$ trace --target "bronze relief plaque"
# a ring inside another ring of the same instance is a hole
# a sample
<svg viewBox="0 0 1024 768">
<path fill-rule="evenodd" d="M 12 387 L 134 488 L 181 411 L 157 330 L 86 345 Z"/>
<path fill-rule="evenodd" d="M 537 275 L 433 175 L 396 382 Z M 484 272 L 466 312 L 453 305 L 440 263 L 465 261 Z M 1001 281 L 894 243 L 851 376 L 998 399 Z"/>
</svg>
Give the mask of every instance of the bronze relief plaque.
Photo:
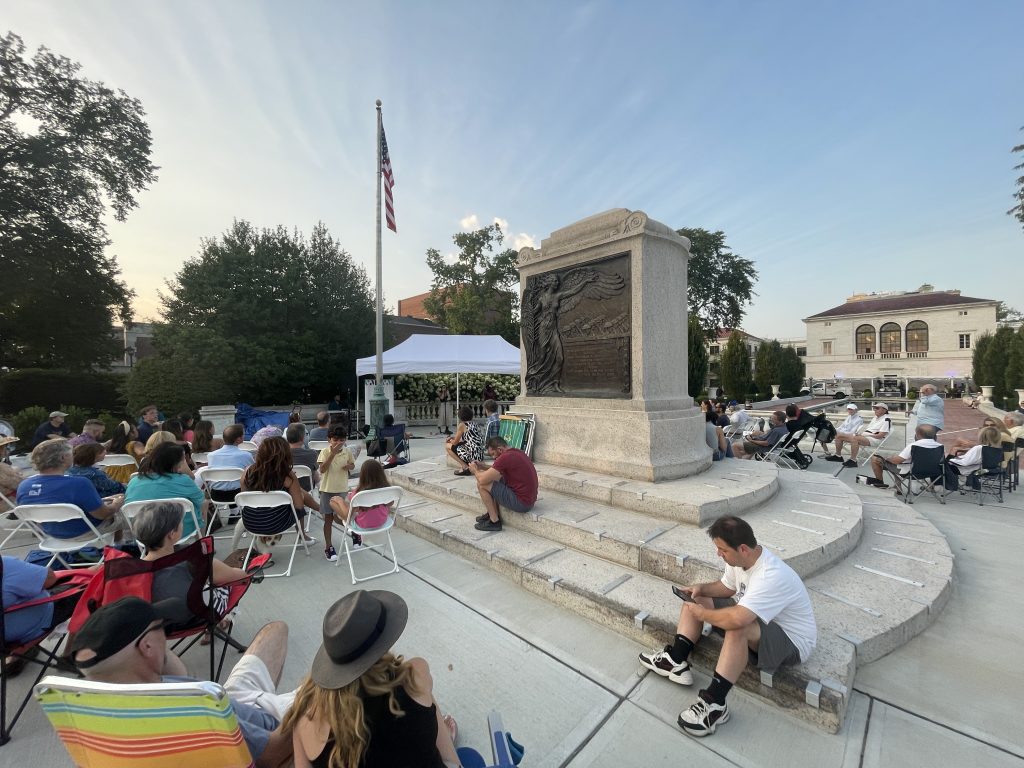
<svg viewBox="0 0 1024 768">
<path fill-rule="evenodd" d="M 601 260 L 527 277 L 522 300 L 522 332 L 527 361 L 526 392 L 533 395 L 624 398 L 631 397 L 631 297 L 630 254 L 626 253 Z"/>
</svg>

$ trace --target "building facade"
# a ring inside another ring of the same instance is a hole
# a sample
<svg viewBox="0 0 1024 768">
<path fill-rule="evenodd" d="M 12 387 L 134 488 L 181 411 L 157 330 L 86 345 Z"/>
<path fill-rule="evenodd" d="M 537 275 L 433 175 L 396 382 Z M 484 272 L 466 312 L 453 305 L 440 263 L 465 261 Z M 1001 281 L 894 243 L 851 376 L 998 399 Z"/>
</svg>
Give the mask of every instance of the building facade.
<svg viewBox="0 0 1024 768">
<path fill-rule="evenodd" d="M 927 284 L 916 291 L 853 295 L 843 304 L 806 318 L 806 375 L 812 379 L 868 380 L 897 378 L 911 380 L 911 387 L 924 380 L 954 383 L 970 377 L 973 346 L 983 333 L 995 333 L 998 301 L 962 296 L 958 290 L 937 291 Z"/>
</svg>

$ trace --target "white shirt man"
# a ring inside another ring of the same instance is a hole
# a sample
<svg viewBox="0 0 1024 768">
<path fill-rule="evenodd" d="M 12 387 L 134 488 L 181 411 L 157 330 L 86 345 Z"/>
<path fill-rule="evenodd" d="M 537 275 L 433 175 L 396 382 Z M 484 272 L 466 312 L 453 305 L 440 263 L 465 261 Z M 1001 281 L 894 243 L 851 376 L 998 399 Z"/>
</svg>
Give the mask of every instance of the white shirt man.
<svg viewBox="0 0 1024 768">
<path fill-rule="evenodd" d="M 842 461 L 842 449 L 847 443 L 850 447 L 850 459 L 844 462 L 844 467 L 854 468 L 858 466 L 857 457 L 860 447 L 864 446 L 877 447 L 887 436 L 891 430 L 891 419 L 888 412 L 888 406 L 879 402 L 872 406 L 874 417 L 862 432 L 854 435 L 838 433 L 835 442 L 835 454 L 826 458 L 830 461 Z"/>
<path fill-rule="evenodd" d="M 918 425 L 915 434 L 916 439 L 895 456 L 885 459 L 877 455 L 872 457 L 872 469 L 874 476 L 867 477 L 866 484 L 885 490 L 889 487 L 883 480 L 883 469 L 886 469 L 895 475 L 904 476 L 908 474 L 912 468 L 911 460 L 913 447 L 928 448 L 943 448 L 942 444 L 934 439 L 937 433 L 935 425 Z"/>
<path fill-rule="evenodd" d="M 851 435 L 855 435 L 859 433 L 864 424 L 863 418 L 859 414 L 859 409 L 855 404 L 851 403 L 847 405 L 848 416 L 837 429 L 837 434 Z"/>
</svg>

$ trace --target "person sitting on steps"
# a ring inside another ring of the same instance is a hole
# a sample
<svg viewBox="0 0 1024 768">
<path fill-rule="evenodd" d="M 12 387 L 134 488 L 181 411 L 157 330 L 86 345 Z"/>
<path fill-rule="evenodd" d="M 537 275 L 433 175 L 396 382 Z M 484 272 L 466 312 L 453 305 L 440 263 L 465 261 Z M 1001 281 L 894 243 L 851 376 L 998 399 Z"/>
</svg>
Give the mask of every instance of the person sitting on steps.
<svg viewBox="0 0 1024 768">
<path fill-rule="evenodd" d="M 536 503 L 539 482 L 536 469 L 528 456 L 521 450 L 510 447 L 501 436 L 488 439 L 486 453 L 495 460 L 491 465 L 477 460 L 470 465 L 471 472 L 476 477 L 479 494 L 485 506 L 485 513 L 476 518 L 475 529 L 485 531 L 502 531 L 499 507 L 503 506 L 514 512 L 527 513 Z"/>
<path fill-rule="evenodd" d="M 454 473 L 460 476 L 467 476 L 471 475 L 470 464 L 480 458 L 482 442 L 479 430 L 473 420 L 473 412 L 470 406 L 461 406 L 458 413 L 459 423 L 454 435 L 445 441 L 445 450 L 448 456 L 456 461 L 461 465 L 461 469 Z"/>
</svg>

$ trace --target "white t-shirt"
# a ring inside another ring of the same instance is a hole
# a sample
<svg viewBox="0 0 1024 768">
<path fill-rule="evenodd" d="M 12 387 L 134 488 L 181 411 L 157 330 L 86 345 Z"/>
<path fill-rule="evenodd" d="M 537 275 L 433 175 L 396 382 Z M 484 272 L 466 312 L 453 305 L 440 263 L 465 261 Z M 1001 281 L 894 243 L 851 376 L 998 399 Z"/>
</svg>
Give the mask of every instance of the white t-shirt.
<svg viewBox="0 0 1024 768">
<path fill-rule="evenodd" d="M 941 443 L 929 438 L 916 440 L 908 445 L 898 454 L 904 460 L 898 464 L 900 474 L 908 474 L 911 470 L 911 449 L 915 446 L 927 448 L 943 447 Z M 980 465 L 980 450 L 978 454 L 979 458 L 978 461 Z"/>
<path fill-rule="evenodd" d="M 745 409 L 740 409 L 730 415 L 730 422 L 735 425 L 741 426 L 745 426 L 749 420 L 749 415 Z"/>
<path fill-rule="evenodd" d="M 873 418 L 864 431 L 865 435 L 869 433 L 873 435 L 880 434 L 888 434 L 891 430 L 891 419 L 888 414 L 883 416 Z"/>
<path fill-rule="evenodd" d="M 856 435 L 864 423 L 863 419 L 858 413 L 849 414 L 837 430 L 838 433 Z"/>
<path fill-rule="evenodd" d="M 761 554 L 749 571 L 736 566 L 727 566 L 720 581 L 729 589 L 735 591 L 734 597 L 738 605 L 745 607 L 767 624 L 774 620 L 785 632 L 799 652 L 801 662 L 806 661 L 815 647 L 817 635 L 816 623 L 807 591 L 802 581 L 793 569 L 769 550 L 762 547 Z"/>
<path fill-rule="evenodd" d="M 982 467 L 982 450 L 983 446 L 980 444 L 972 447 L 962 455 L 951 459 L 951 463 L 956 464 L 961 475 L 966 475 Z"/>
</svg>

